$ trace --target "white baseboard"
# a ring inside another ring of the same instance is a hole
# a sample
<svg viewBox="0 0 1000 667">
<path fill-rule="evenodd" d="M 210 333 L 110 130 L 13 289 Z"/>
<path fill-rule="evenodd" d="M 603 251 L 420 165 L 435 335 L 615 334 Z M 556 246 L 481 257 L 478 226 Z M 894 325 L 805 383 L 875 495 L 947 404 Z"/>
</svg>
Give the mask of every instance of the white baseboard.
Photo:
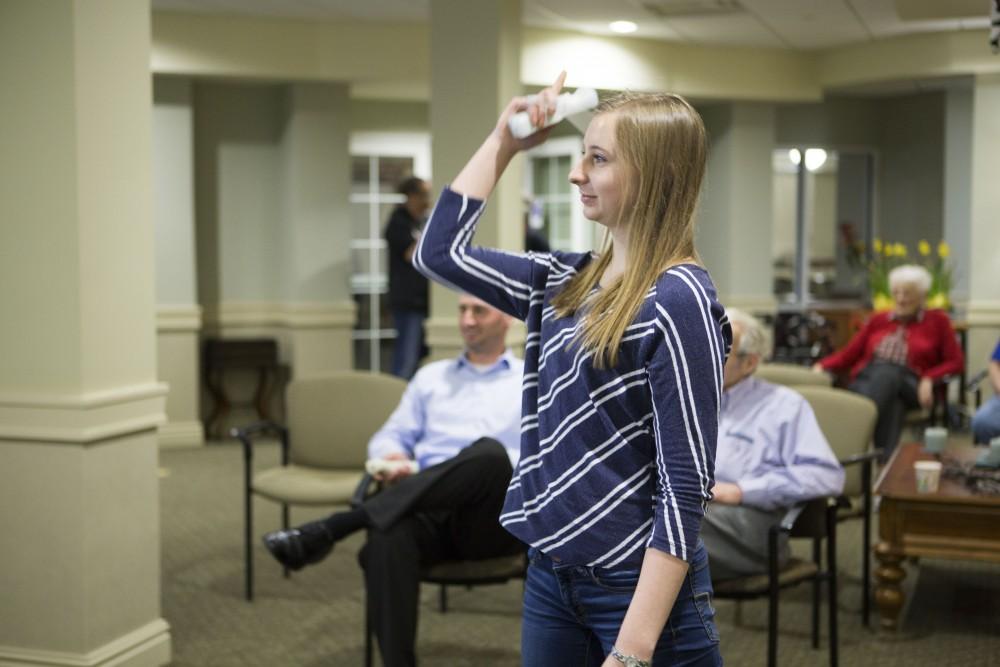
<svg viewBox="0 0 1000 667">
<path fill-rule="evenodd" d="M 92 651 L 85 653 L 78 653 L 6 646 L 0 646 L 0 665 L 7 667 L 150 667 L 170 664 L 171 656 L 171 639 L 168 624 L 162 619 L 157 619 Z"/>
<path fill-rule="evenodd" d="M 205 442 L 203 424 L 199 421 L 169 421 L 160 425 L 158 429 L 158 444 L 161 449 L 168 449 L 191 448 L 202 446 Z"/>
</svg>

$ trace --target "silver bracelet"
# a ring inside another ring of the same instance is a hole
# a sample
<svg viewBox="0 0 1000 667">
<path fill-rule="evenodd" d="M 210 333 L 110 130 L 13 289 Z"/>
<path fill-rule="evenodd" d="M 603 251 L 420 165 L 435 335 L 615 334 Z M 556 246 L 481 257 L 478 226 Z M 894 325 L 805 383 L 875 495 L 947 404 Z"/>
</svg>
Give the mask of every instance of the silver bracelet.
<svg viewBox="0 0 1000 667">
<path fill-rule="evenodd" d="M 640 659 L 632 655 L 627 655 L 622 653 L 614 646 L 612 645 L 611 656 L 626 667 L 651 667 L 651 662 L 649 661 Z"/>
</svg>

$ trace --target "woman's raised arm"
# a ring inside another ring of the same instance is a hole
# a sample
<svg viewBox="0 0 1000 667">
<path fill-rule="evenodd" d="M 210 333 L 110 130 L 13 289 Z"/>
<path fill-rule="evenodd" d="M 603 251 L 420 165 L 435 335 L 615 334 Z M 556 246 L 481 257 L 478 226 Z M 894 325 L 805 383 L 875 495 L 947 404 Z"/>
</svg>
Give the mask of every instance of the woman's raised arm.
<svg viewBox="0 0 1000 667">
<path fill-rule="evenodd" d="M 563 71 L 552 85 L 533 97 L 515 97 L 505 108 L 492 132 L 452 182 L 451 188 L 454 192 L 482 200 L 487 199 L 510 161 L 518 151 L 529 149 L 547 140 L 550 129 L 543 129 L 523 139 L 514 138 L 508 126 L 508 121 L 513 114 L 523 111 L 527 111 L 535 128 L 543 126 L 547 118 L 555 112 L 557 97 L 565 80 L 567 72 Z"/>
</svg>

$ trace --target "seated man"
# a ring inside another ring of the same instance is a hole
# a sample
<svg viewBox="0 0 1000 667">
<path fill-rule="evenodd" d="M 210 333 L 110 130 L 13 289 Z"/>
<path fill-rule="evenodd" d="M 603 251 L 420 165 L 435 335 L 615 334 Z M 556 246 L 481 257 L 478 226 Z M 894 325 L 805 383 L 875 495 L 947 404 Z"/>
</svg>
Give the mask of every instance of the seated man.
<svg viewBox="0 0 1000 667">
<path fill-rule="evenodd" d="M 975 443 L 988 443 L 992 439 L 1000 436 L 1000 340 L 997 345 L 994 351 L 988 367 L 988 376 L 995 395 L 988 401 L 981 406 L 972 419 L 972 429 Z"/>
<path fill-rule="evenodd" d="M 725 365 L 716 458 L 714 498 L 702 522 L 702 538 L 707 548 L 712 578 L 716 580 L 767 573 L 768 529 L 780 520 L 790 506 L 807 499 L 842 493 L 845 473 L 821 431 L 810 404 L 796 391 L 752 377 L 760 361 L 768 353 L 768 338 L 759 320 L 734 309 L 726 309 L 733 328 L 732 351 Z M 778 560 L 783 564 L 789 553 L 785 543 Z"/>
<path fill-rule="evenodd" d="M 456 559 L 482 559 L 517 553 L 525 546 L 500 526 L 498 518 L 519 452 L 523 362 L 504 347 L 511 318 L 476 298 L 465 294 L 459 297 L 459 326 L 466 350 L 458 358 L 429 364 L 416 373 L 394 413 L 369 442 L 369 458 L 416 460 L 420 471 L 412 475 L 403 470 L 382 477 L 387 487 L 356 508 L 285 531 L 272 532 L 263 537 L 265 546 L 280 563 L 294 570 L 326 558 L 338 540 L 361 529 L 369 529 L 368 541 L 358 557 L 363 569 L 373 625 L 385 666 L 414 665 L 420 571 L 440 561 Z"/>
</svg>

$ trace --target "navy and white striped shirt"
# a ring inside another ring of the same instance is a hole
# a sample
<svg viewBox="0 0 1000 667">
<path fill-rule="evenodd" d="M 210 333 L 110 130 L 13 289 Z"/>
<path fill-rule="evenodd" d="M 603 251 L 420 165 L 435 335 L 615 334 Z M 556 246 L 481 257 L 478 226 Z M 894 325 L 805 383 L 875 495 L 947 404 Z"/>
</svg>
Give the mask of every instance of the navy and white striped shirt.
<svg viewBox="0 0 1000 667">
<path fill-rule="evenodd" d="M 694 556 L 701 521 L 713 481 L 723 366 L 731 340 L 731 330 L 707 272 L 697 265 L 677 265 L 661 274 L 626 331 L 616 368 L 596 369 L 575 337 L 581 326 L 580 315 L 557 319 L 550 301 L 574 275 L 592 260 L 592 255 L 559 252 L 520 254 L 474 247 L 469 244 L 485 203 L 445 189 L 438 201 L 413 258 L 415 264 L 427 277 L 471 293 L 527 323 L 523 386 L 521 452 L 499 521 L 520 540 L 567 563 L 638 568 L 648 546 L 687 560 Z"/>
</svg>

